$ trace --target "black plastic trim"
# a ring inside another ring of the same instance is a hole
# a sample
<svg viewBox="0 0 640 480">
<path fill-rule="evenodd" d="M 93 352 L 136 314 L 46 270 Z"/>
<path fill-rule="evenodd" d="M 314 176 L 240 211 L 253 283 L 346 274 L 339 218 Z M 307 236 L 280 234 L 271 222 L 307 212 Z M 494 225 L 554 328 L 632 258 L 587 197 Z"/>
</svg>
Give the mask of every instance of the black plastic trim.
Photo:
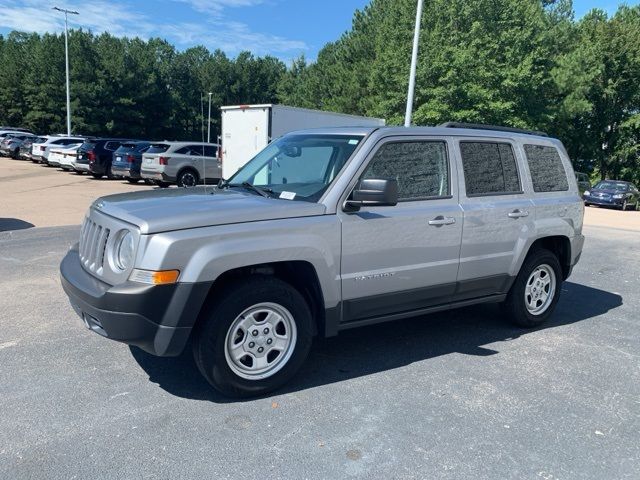
<svg viewBox="0 0 640 480">
<path fill-rule="evenodd" d="M 112 286 L 99 280 L 88 273 L 82 268 L 76 246 L 67 253 L 60 266 L 61 282 L 64 290 L 78 314 L 82 317 L 87 314 L 97 320 L 108 338 L 135 345 L 155 355 L 168 356 L 180 354 L 186 342 L 212 284 L 211 282 L 188 283 L 154 286 L 131 282 L 126 282 L 120 285 Z"/>
</svg>

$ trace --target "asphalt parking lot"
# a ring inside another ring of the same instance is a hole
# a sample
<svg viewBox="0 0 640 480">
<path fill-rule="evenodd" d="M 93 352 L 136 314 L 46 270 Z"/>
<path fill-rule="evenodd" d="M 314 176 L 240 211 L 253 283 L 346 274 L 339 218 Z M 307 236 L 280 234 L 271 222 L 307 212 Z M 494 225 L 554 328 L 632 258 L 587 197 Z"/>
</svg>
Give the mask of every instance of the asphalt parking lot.
<svg viewBox="0 0 640 480">
<path fill-rule="evenodd" d="M 639 213 L 588 209 L 585 251 L 571 278 L 566 282 L 553 320 L 543 328 L 530 331 L 513 328 L 502 320 L 496 307 L 487 305 L 349 331 L 335 338 L 317 341 L 303 370 L 286 389 L 266 398 L 232 402 L 214 393 L 196 371 L 188 353 L 177 359 L 160 359 L 100 337 L 82 328 L 59 285 L 58 264 L 68 247 L 77 240 L 81 213 L 102 190 L 132 190 L 118 181 L 77 180 L 97 186 L 50 186 L 75 176 L 24 163 L 27 170 L 48 172 L 37 180 L 47 185 L 31 193 L 6 190 L 20 180 L 0 171 L 0 347 L 0 478 L 22 479 L 239 478 L 356 478 L 547 479 L 640 479 L 640 242 Z M 95 190 L 79 196 L 75 208 L 47 224 L 75 225 L 48 227 L 36 218 L 30 199 L 41 199 L 47 205 L 71 188 Z M 7 219 L 23 221 L 39 228 L 14 229 Z"/>
</svg>

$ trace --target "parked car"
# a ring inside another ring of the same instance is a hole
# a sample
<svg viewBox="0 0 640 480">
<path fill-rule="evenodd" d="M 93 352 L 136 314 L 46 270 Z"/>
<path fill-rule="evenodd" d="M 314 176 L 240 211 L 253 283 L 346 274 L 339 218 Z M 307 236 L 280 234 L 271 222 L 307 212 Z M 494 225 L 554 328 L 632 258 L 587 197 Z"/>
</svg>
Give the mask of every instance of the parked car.
<svg viewBox="0 0 640 480">
<path fill-rule="evenodd" d="M 32 136 L 36 136 L 30 130 L 22 128 L 6 127 L 0 127 L 0 140 L 5 138 L 7 135 L 16 134 L 27 134 Z"/>
<path fill-rule="evenodd" d="M 46 137 L 40 136 L 38 137 L 32 137 L 26 140 L 21 144 L 20 149 L 20 158 L 27 160 L 32 160 L 32 147 L 34 143 L 43 143 L 46 141 Z"/>
<path fill-rule="evenodd" d="M 537 327 L 550 318 L 557 304 L 563 284 L 580 258 L 584 240 L 582 230 L 584 210 L 568 155 L 559 140 L 515 129 L 451 124 L 457 128 L 408 128 L 340 127 L 290 133 L 274 141 L 213 192 L 209 187 L 129 193 L 100 198 L 89 208 L 80 235 L 80 243 L 71 248 L 60 265 L 62 287 L 87 328 L 104 337 L 132 344 L 156 356 L 178 356 L 189 343 L 200 371 L 215 388 L 229 396 L 262 395 L 285 384 L 303 364 L 315 335 L 327 337 L 348 329 L 481 303 L 498 302 L 510 320 L 523 327 Z"/>
<path fill-rule="evenodd" d="M 120 176 L 127 179 L 131 183 L 136 183 L 140 181 L 141 177 L 140 172 L 141 168 L 142 156 L 149 148 L 151 143 L 147 141 L 133 141 L 124 143 L 113 153 L 112 168 L 112 174 L 116 176 Z"/>
<path fill-rule="evenodd" d="M 580 172 L 576 172 L 576 180 L 578 185 L 579 191 L 581 195 L 587 190 L 588 190 L 592 187 L 590 182 L 589 175 Z"/>
<path fill-rule="evenodd" d="M 590 189 L 584 192 L 583 197 L 586 206 L 592 205 L 605 206 L 611 206 L 625 210 L 629 208 L 636 210 L 640 201 L 640 193 L 635 185 L 629 182 L 613 180 L 605 180 L 599 182 Z"/>
<path fill-rule="evenodd" d="M 32 161 L 48 164 L 48 157 L 51 150 L 53 148 L 69 145 L 85 141 L 83 137 L 52 136 L 44 136 L 45 141 L 41 143 L 32 143 L 32 152 L 31 157 Z"/>
<path fill-rule="evenodd" d="M 6 156 L 10 157 L 14 159 L 18 159 L 19 157 L 20 148 L 24 141 L 28 139 L 35 138 L 34 134 L 27 133 L 23 133 L 19 132 L 17 133 L 10 133 L 5 136 L 0 142 L 0 155 Z"/>
<path fill-rule="evenodd" d="M 77 155 L 77 150 L 83 143 L 76 143 L 60 148 L 56 149 L 52 149 L 51 153 L 49 156 L 49 164 L 51 165 L 58 166 L 64 170 L 68 171 L 73 169 L 72 163 L 75 159 Z M 57 156 L 53 161 L 54 154 Z"/>
<path fill-rule="evenodd" d="M 162 142 L 153 144 L 142 157 L 141 177 L 155 182 L 163 188 L 174 183 L 181 187 L 192 187 L 202 183 L 217 183 L 222 177 L 222 166 L 218 153 L 219 145 L 210 143 L 188 142 Z"/>
<path fill-rule="evenodd" d="M 76 160 L 73 164 L 74 169 L 79 172 L 89 172 L 94 178 L 99 179 L 106 175 L 109 179 L 116 177 L 111 173 L 113 154 L 124 142 L 132 141 L 131 139 L 113 138 L 91 138 L 86 140 L 78 150 Z"/>
</svg>

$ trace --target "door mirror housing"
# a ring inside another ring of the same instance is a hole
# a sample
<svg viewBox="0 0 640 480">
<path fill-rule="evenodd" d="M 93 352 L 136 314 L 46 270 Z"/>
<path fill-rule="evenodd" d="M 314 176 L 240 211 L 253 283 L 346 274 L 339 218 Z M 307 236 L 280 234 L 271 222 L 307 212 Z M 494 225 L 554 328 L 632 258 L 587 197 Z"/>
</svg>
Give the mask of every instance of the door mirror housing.
<svg viewBox="0 0 640 480">
<path fill-rule="evenodd" d="M 398 183 L 396 179 L 362 179 L 345 202 L 345 209 L 349 211 L 356 211 L 365 206 L 395 206 L 398 202 Z"/>
</svg>

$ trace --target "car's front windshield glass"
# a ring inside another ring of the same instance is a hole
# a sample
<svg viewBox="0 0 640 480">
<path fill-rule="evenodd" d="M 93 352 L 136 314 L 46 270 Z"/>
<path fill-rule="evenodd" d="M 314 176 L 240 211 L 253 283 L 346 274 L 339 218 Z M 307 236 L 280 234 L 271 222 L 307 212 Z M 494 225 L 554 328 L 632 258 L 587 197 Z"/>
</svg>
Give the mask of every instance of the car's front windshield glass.
<svg viewBox="0 0 640 480">
<path fill-rule="evenodd" d="M 628 187 L 628 184 L 620 182 L 599 182 L 594 188 L 594 189 L 601 190 L 607 190 L 626 191 Z"/>
<path fill-rule="evenodd" d="M 289 200 L 301 200 L 315 202 L 320 198 L 337 175 L 363 139 L 361 135 L 292 134 L 281 138 L 270 144 L 229 179 L 227 184 L 232 187 L 245 187 L 250 184 L 269 192 L 273 196 Z"/>
</svg>

